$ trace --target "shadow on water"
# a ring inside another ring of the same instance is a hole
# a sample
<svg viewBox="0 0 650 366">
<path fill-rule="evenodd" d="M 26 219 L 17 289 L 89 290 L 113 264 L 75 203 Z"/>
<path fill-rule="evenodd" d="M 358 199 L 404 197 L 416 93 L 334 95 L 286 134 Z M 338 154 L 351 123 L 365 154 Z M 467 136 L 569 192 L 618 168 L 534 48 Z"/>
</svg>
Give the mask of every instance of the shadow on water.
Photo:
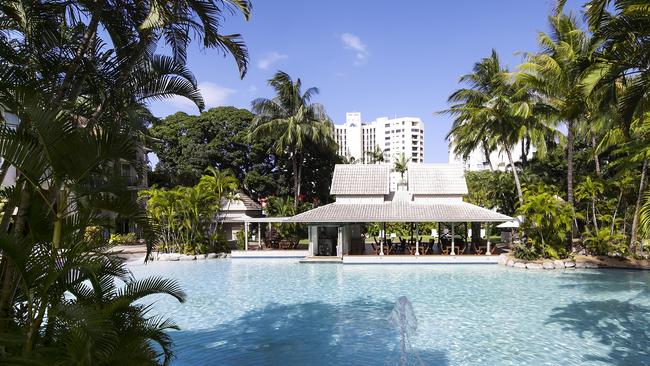
<svg viewBox="0 0 650 366">
<path fill-rule="evenodd" d="M 387 322 L 394 303 L 365 300 L 357 300 L 342 304 L 331 304 L 315 302 L 287 305 L 271 304 L 260 310 L 253 310 L 231 322 L 219 325 L 212 329 L 193 331 L 182 331 L 170 333 L 176 342 L 177 356 L 175 364 L 190 365 L 397 365 L 404 364 L 399 345 L 399 333 Z M 438 366 L 449 365 L 446 354 L 442 351 L 430 350 L 424 351 L 416 350 L 406 363 Z"/>
<path fill-rule="evenodd" d="M 584 359 L 603 362 L 614 365 L 650 365 L 650 307 L 614 299 L 610 300 L 575 302 L 566 306 L 555 308 L 548 322 L 561 324 L 564 330 L 574 332 L 582 338 L 596 340 L 610 349 L 608 354 L 601 356 L 589 354 L 587 349 L 576 349 L 576 352 L 585 352 Z"/>
<path fill-rule="evenodd" d="M 571 283 L 560 285 L 561 288 L 572 289 L 580 289 L 587 293 L 604 292 L 608 292 L 635 293 L 635 298 L 650 298 L 650 273 L 636 270 L 602 269 L 598 270 L 581 271 L 564 273 L 563 278 L 570 281 Z"/>
</svg>

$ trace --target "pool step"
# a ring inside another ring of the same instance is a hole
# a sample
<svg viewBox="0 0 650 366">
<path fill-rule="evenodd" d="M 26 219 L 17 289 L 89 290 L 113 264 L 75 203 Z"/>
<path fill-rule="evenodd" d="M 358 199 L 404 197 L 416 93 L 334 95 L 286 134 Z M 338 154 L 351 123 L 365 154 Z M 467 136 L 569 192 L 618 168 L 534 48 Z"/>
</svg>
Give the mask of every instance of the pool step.
<svg viewBox="0 0 650 366">
<path fill-rule="evenodd" d="M 340 257 L 332 256 L 308 256 L 298 261 L 301 263 L 342 263 L 342 259 Z"/>
</svg>

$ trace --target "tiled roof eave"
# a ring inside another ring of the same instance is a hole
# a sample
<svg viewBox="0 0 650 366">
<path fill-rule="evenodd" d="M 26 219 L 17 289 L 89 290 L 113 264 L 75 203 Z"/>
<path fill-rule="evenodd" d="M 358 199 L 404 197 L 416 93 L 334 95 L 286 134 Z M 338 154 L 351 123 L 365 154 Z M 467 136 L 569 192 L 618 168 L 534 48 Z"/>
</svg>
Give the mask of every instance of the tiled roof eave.
<svg viewBox="0 0 650 366">
<path fill-rule="evenodd" d="M 377 222 L 503 222 L 512 220 L 511 217 L 477 206 L 461 201 L 454 202 L 450 201 L 445 203 L 428 203 L 392 202 L 368 204 L 350 203 L 334 203 L 317 208 L 292 217 L 288 222 L 316 223 Z"/>
</svg>

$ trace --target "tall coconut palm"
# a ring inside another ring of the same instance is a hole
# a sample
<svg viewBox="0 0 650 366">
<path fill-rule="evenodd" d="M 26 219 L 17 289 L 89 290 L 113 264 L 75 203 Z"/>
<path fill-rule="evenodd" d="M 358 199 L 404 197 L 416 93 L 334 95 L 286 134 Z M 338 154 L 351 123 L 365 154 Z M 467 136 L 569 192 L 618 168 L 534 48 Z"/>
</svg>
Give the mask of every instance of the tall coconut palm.
<svg viewBox="0 0 650 366">
<path fill-rule="evenodd" d="M 251 129 L 251 138 L 255 139 L 263 135 L 271 135 L 276 137 L 272 149 L 275 154 L 282 156 L 286 156 L 291 160 L 294 184 L 293 190 L 294 196 L 294 205 L 298 204 L 301 188 L 302 167 L 305 147 L 309 144 L 331 145 L 335 143 L 333 139 L 333 124 L 320 103 L 311 103 L 311 99 L 319 92 L 317 88 L 312 87 L 303 92 L 301 79 L 294 80 L 285 72 L 279 71 L 267 82 L 275 91 L 276 95 L 273 99 L 259 98 L 252 101 L 252 111 L 256 114 Z"/>
<path fill-rule="evenodd" d="M 640 177 L 636 207 L 634 214 L 630 238 L 630 247 L 637 245 L 637 230 L 640 221 L 639 214 L 645 189 L 649 156 L 640 142 L 647 141 L 645 136 L 647 128 L 642 125 L 647 124 L 647 112 L 650 99 L 650 50 L 650 8 L 645 0 L 591 0 L 585 6 L 587 19 L 590 29 L 594 34 L 594 39 L 603 40 L 595 54 L 593 65 L 588 69 L 585 79 L 585 90 L 604 99 L 612 105 L 613 116 L 607 134 L 614 130 L 620 130 L 618 142 L 635 146 L 634 153 L 624 158 L 630 162 L 636 162 L 631 168 L 640 170 Z M 559 1 L 559 10 L 564 5 L 564 1 Z"/>
<path fill-rule="evenodd" d="M 487 157 L 494 150 L 499 149 L 506 153 L 513 173 L 520 202 L 523 198 L 521 183 L 512 153 L 514 147 L 525 135 L 527 131 L 529 136 L 539 136 L 536 132 L 538 124 L 532 115 L 532 107 L 525 89 L 518 88 L 512 81 L 507 69 L 502 67 L 497 53 L 493 50 L 490 56 L 475 64 L 472 73 L 462 76 L 460 82 L 465 83 L 470 87 L 457 90 L 449 98 L 449 102 L 454 104 L 447 110 L 441 111 L 455 117 L 453 126 L 447 137 L 454 142 L 455 152 L 465 156 L 477 148 L 483 149 Z"/>
<path fill-rule="evenodd" d="M 574 177 L 574 167 L 573 160 L 576 126 L 585 119 L 587 111 L 587 99 L 582 86 L 584 72 L 590 65 L 590 59 L 597 46 L 590 38 L 588 34 L 579 27 L 574 16 L 562 14 L 549 17 L 551 29 L 550 34 L 542 32 L 538 35 L 538 41 L 542 50 L 538 53 L 528 55 L 527 61 L 520 66 L 520 71 L 517 75 L 518 81 L 527 85 L 539 98 L 538 102 L 544 105 L 550 119 L 557 125 L 564 124 L 567 131 L 566 141 L 567 173 L 567 200 L 573 207 L 574 201 L 573 185 Z"/>
</svg>

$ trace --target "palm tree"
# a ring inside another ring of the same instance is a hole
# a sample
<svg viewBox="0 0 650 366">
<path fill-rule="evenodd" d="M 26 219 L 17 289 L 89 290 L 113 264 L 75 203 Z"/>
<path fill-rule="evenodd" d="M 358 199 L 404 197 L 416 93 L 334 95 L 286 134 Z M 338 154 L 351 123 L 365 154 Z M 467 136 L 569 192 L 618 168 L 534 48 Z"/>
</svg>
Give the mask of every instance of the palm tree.
<svg viewBox="0 0 650 366">
<path fill-rule="evenodd" d="M 585 6 L 587 19 L 590 29 L 594 34 L 594 39 L 603 40 L 594 55 L 594 61 L 587 71 L 585 79 L 585 89 L 592 94 L 599 94 L 600 102 L 610 106 L 613 115 L 607 134 L 611 135 L 611 128 L 620 132 L 618 142 L 636 147 L 636 152 L 625 159 L 636 164 L 630 168 L 640 170 L 640 179 L 630 238 L 630 248 L 637 244 L 637 230 L 640 221 L 639 214 L 644 197 L 649 156 L 645 146 L 641 146 L 640 141 L 648 141 L 645 137 L 647 120 L 647 102 L 650 95 L 650 65 L 647 60 L 650 56 L 650 29 L 647 25 L 650 20 L 650 9 L 645 0 L 591 0 Z M 562 9 L 565 1 L 559 1 L 558 9 Z"/>
<path fill-rule="evenodd" d="M 512 154 L 513 147 L 525 136 L 534 137 L 537 144 L 543 146 L 544 134 L 548 132 L 544 127 L 533 115 L 533 106 L 528 92 L 524 88 L 520 88 L 512 82 L 508 70 L 502 67 L 497 53 L 493 50 L 491 55 L 475 64 L 472 73 L 462 76 L 460 82 L 469 84 L 469 88 L 460 89 L 454 92 L 449 98 L 449 102 L 454 103 L 450 109 L 440 112 L 450 114 L 456 118 L 447 138 L 453 141 L 455 153 L 466 156 L 477 148 L 483 149 L 487 157 L 494 149 L 500 149 L 507 155 L 516 184 L 518 198 L 522 203 L 523 195 L 518 172 Z"/>
<path fill-rule="evenodd" d="M 333 124 L 320 103 L 311 103 L 311 98 L 319 92 L 317 88 L 308 88 L 303 94 L 301 79 L 294 81 L 286 72 L 279 71 L 267 82 L 275 90 L 276 96 L 272 99 L 260 98 L 252 101 L 252 111 L 256 114 L 251 129 L 251 138 L 257 138 L 263 135 L 271 135 L 276 136 L 272 149 L 275 154 L 287 156 L 291 159 L 294 184 L 294 205 L 297 205 L 301 188 L 301 177 L 304 151 L 307 144 L 317 144 L 326 146 L 334 144 L 333 135 Z"/>
<path fill-rule="evenodd" d="M 574 167 L 573 162 L 575 135 L 577 125 L 585 120 L 587 100 L 583 89 L 584 72 L 590 64 L 590 58 L 597 46 L 578 25 L 574 17 L 570 15 L 560 14 L 549 18 L 552 31 L 548 34 L 541 32 L 538 37 L 538 41 L 542 49 L 540 53 L 528 55 L 527 61 L 520 66 L 520 71 L 517 75 L 518 81 L 528 86 L 538 98 L 538 103 L 544 106 L 545 113 L 549 116 L 549 120 L 557 125 L 564 124 L 567 130 L 567 200 L 572 207 L 574 203 L 573 183 Z"/>
<path fill-rule="evenodd" d="M 586 177 L 583 181 L 576 186 L 576 197 L 579 201 L 586 200 L 590 201 L 588 205 L 587 213 L 586 217 L 588 223 L 589 214 L 591 214 L 595 231 L 593 232 L 596 233 L 599 231 L 597 214 L 596 209 L 597 197 L 604 192 L 604 184 L 596 180 L 592 180 L 590 177 Z M 589 213 L 589 207 L 592 210 Z"/>
<path fill-rule="evenodd" d="M 6 332 L 20 328 L 23 341 L 20 351 L 8 354 L 30 357 L 56 339 L 58 349 L 67 349 L 99 320 L 83 308 L 71 306 L 57 316 L 57 305 L 68 304 L 64 293 L 87 280 L 99 291 L 110 291 L 107 281 L 121 276 L 119 272 L 107 271 L 108 277 L 99 278 L 91 272 L 105 261 L 105 255 L 89 264 L 82 259 L 104 252 L 102 247 L 88 247 L 77 237 L 89 225 L 110 228 L 103 212 L 114 212 L 136 222 L 143 231 L 149 250 L 156 242 L 155 229 L 140 206 L 132 200 L 118 171 L 122 162 L 137 166 L 136 153 L 145 137 L 143 127 L 154 119 L 147 107 L 148 101 L 176 96 L 187 97 L 202 110 L 203 101 L 194 78 L 185 65 L 185 50 L 192 39 L 199 39 L 206 48 L 216 48 L 234 56 L 242 74 L 246 72 L 247 54 L 239 35 L 220 35 L 220 25 L 224 9 L 239 10 L 248 18 L 251 4 L 245 0 L 178 2 L 173 8 L 158 0 L 113 3 L 77 1 L 59 2 L 33 1 L 3 1 L 0 8 L 0 106 L 18 116 L 21 122 L 16 130 L 10 129 L 1 119 L 0 136 L 1 178 L 12 165 L 20 172 L 14 187 L 4 188 L 1 193 L 7 198 L 1 222 L 0 338 L 14 339 Z M 126 342 L 133 340 L 137 330 L 129 328 L 129 315 L 138 329 L 147 333 L 147 328 L 139 321 L 137 312 L 122 308 L 126 313 L 114 316 L 116 330 L 96 334 L 97 342 L 109 346 L 100 350 L 106 355 L 125 355 L 109 343 L 117 339 Z M 142 363 L 158 363 L 157 353 L 144 342 L 128 345 L 142 352 Z M 158 56 L 152 52 L 160 39 L 174 51 L 172 57 Z M 70 333 L 55 334 L 74 313 L 77 318 Z M 151 328 L 148 336 L 160 340 L 167 359 L 167 340 Z M 24 305 L 30 307 L 30 319 L 15 311 Z M 87 364 L 102 364 L 93 358 L 83 358 Z M 59 268 L 61 258 L 72 267 Z M 161 323 L 155 329 L 165 329 L 168 323 Z M 126 298 L 115 305 L 127 305 Z M 70 360 L 55 363 L 74 363 Z"/>
<path fill-rule="evenodd" d="M 366 158 L 368 163 L 373 164 L 375 164 L 386 161 L 385 160 L 383 151 L 379 145 L 375 145 L 374 149 L 369 151 L 366 151 Z"/>
<path fill-rule="evenodd" d="M 406 157 L 405 153 L 401 153 L 397 159 L 395 159 L 394 166 L 394 171 L 399 172 L 402 180 L 403 182 L 405 172 L 408 170 L 408 164 L 411 159 Z"/>
</svg>

